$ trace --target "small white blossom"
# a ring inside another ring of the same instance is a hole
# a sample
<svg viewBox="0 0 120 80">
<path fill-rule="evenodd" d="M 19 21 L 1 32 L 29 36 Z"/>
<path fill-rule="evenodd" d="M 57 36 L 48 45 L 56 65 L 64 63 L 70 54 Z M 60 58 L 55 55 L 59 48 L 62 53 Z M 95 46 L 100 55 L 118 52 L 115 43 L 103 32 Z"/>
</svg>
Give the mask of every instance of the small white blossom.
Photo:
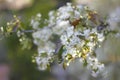
<svg viewBox="0 0 120 80">
<path fill-rule="evenodd" d="M 98 32 L 98 41 L 100 42 L 104 41 L 105 37 L 102 33 L 100 35 Z"/>
<path fill-rule="evenodd" d="M 34 29 L 38 29 L 39 27 L 41 18 L 41 14 L 40 13 L 36 15 L 36 17 L 32 19 L 30 24 L 33 28 Z"/>
<path fill-rule="evenodd" d="M 98 60 L 97 58 L 93 57 L 88 57 L 87 61 L 89 65 L 88 66 L 89 69 L 93 69 L 92 74 L 94 77 L 97 77 L 101 71 L 102 73 L 104 69 L 104 64 L 101 64 Z"/>
<path fill-rule="evenodd" d="M 36 63 L 40 66 L 38 68 L 41 70 L 46 70 L 48 66 L 49 64 L 50 66 L 50 60 L 52 60 L 53 56 L 53 51 L 45 52 L 46 51 L 41 51 L 41 53 L 39 53 L 39 54 L 36 58 Z"/>
<path fill-rule="evenodd" d="M 57 21 L 55 26 L 52 28 L 54 33 L 60 35 L 64 32 L 66 31 L 64 30 L 66 30 L 69 25 L 70 27 L 70 25 L 69 21 Z"/>
</svg>

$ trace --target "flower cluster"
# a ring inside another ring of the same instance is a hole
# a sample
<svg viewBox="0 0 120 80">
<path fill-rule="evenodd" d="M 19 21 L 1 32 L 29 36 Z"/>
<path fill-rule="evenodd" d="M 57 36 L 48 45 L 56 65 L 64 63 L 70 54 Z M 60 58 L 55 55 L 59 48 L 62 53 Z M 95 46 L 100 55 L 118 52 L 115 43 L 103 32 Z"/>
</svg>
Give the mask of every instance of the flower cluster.
<svg viewBox="0 0 120 80">
<path fill-rule="evenodd" d="M 39 28 L 40 23 L 39 23 L 41 19 L 41 14 L 37 14 L 37 16 L 33 19 L 31 21 L 31 25 L 34 27 L 32 28 L 36 30 L 32 35 L 34 39 L 33 43 L 34 41 L 34 45 L 35 43 L 38 47 L 38 53 L 39 53 L 37 57 L 36 58 L 36 62 L 38 63 L 39 67 L 40 70 L 44 70 L 47 69 L 50 64 L 51 61 L 52 63 L 52 60 L 54 57 L 53 53 L 54 55 L 55 44 L 49 39 L 51 38 L 53 33 L 50 27 Z"/>
<path fill-rule="evenodd" d="M 103 70 L 104 66 L 105 65 L 101 63 L 97 60 L 95 51 L 97 47 L 100 47 L 100 43 L 104 41 L 105 39 L 105 35 L 109 32 L 107 27 L 107 23 L 98 15 L 96 11 L 92 10 L 91 10 L 87 7 L 83 5 L 80 5 L 74 6 L 70 3 L 66 4 L 68 5 L 62 7 L 55 11 L 51 11 L 49 14 L 49 19 L 45 20 L 45 24 L 47 24 L 43 27 L 40 27 L 40 25 L 41 15 L 39 14 L 34 18 L 31 20 L 31 24 L 35 30 L 35 32 L 33 32 L 34 44 L 36 44 L 38 47 L 38 56 L 35 57 L 35 58 L 40 70 L 44 70 L 48 68 L 52 62 L 57 61 L 61 62 L 63 64 L 63 68 L 65 68 L 71 63 L 69 62 L 76 60 L 74 59 L 79 59 L 83 64 L 84 65 L 88 67 L 88 69 L 92 70 L 93 76 L 94 76 Z M 55 58 L 57 57 L 58 59 Z"/>
<path fill-rule="evenodd" d="M 67 65 L 69 65 L 69 63 L 73 60 L 77 58 L 79 58 L 81 62 L 87 66 L 89 66 L 89 68 L 91 68 L 95 71 L 99 71 L 99 66 L 103 65 L 102 66 L 104 65 L 100 63 L 99 63 L 97 59 L 96 57 L 95 59 L 95 50 L 97 46 L 101 46 L 100 45 L 99 43 L 104 41 L 105 37 L 103 33 L 98 33 L 96 28 L 94 28 L 90 30 L 91 29 L 78 30 L 74 30 L 74 27 L 69 27 L 66 32 L 62 35 L 61 36 L 61 42 L 64 46 L 65 51 L 63 53 L 63 55 L 62 53 L 65 63 L 67 60 Z"/>
</svg>

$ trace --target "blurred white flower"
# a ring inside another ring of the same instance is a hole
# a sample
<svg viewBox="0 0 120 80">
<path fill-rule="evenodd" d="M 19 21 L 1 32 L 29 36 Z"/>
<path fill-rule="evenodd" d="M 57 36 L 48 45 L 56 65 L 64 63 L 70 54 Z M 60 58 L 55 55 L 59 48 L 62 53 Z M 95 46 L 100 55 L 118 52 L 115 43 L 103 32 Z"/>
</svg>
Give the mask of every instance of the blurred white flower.
<svg viewBox="0 0 120 80">
<path fill-rule="evenodd" d="M 34 29 L 38 29 L 40 25 L 41 15 L 42 14 L 38 13 L 35 18 L 31 19 L 31 23 L 30 24 L 33 28 Z"/>
</svg>

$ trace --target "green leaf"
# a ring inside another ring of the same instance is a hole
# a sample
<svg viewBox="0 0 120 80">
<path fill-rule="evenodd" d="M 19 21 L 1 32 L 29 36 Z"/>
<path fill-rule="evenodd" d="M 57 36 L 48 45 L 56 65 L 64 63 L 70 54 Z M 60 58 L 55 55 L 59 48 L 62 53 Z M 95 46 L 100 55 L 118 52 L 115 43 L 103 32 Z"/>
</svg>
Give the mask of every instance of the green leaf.
<svg viewBox="0 0 120 80">
<path fill-rule="evenodd" d="M 65 61 L 63 64 L 63 69 L 65 70 L 67 67 L 67 63 Z"/>
<path fill-rule="evenodd" d="M 84 59 L 84 61 L 83 66 L 87 66 L 88 64 L 86 59 Z"/>
<path fill-rule="evenodd" d="M 63 48 L 64 46 L 62 44 L 61 49 L 60 47 L 58 54 L 57 52 L 58 56 L 58 63 L 61 63 L 62 61 L 62 54 L 64 50 Z"/>
</svg>

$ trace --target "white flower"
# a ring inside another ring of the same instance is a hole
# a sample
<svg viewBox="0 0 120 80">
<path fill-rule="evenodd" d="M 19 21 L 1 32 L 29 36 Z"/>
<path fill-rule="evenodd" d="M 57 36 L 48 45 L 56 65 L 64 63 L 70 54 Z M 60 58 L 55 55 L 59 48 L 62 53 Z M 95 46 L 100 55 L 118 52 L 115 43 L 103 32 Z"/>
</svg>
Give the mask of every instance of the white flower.
<svg viewBox="0 0 120 80">
<path fill-rule="evenodd" d="M 71 27 L 68 27 L 64 33 L 63 32 L 63 36 L 62 34 L 60 38 L 61 39 L 61 43 L 64 45 L 70 44 L 69 43 L 70 37 L 72 36 L 74 32 L 73 31 L 73 26 L 69 26 Z"/>
<path fill-rule="evenodd" d="M 92 70 L 94 70 L 92 72 L 92 76 L 97 77 L 100 72 L 103 72 L 104 68 L 104 64 L 101 64 L 98 60 L 97 58 L 88 56 L 87 61 L 89 65 L 87 67 Z"/>
<path fill-rule="evenodd" d="M 64 34 L 62 33 L 66 31 L 64 30 L 68 29 L 66 28 L 70 26 L 70 25 L 69 21 L 59 21 L 59 19 L 56 23 L 56 25 L 52 28 L 54 33 L 59 35 Z"/>
<path fill-rule="evenodd" d="M 79 19 L 80 16 L 80 12 L 76 10 L 75 9 L 74 14 L 75 18 L 78 19 Z"/>
<path fill-rule="evenodd" d="M 31 20 L 31 25 L 32 25 L 34 29 L 38 29 L 38 26 L 41 24 L 37 21 Z"/>
<path fill-rule="evenodd" d="M 49 50 L 48 52 L 44 51 L 41 51 L 35 59 L 36 59 L 36 63 L 40 66 L 38 68 L 41 70 L 46 70 L 47 69 L 49 64 L 51 63 L 53 56 L 53 54 L 54 50 Z"/>
<path fill-rule="evenodd" d="M 50 29 L 46 27 L 42 28 L 44 29 L 39 29 L 39 30 L 33 33 L 33 35 L 32 35 L 36 42 L 37 39 L 38 43 L 34 43 L 37 44 L 40 42 L 38 40 L 42 41 L 46 42 L 45 41 L 49 40 L 50 36 L 51 38 L 52 33 L 51 29 Z"/>
<path fill-rule="evenodd" d="M 105 38 L 105 36 L 101 33 L 100 35 L 98 32 L 97 36 L 98 34 L 98 40 L 99 42 L 103 42 Z"/>
<path fill-rule="evenodd" d="M 90 29 L 87 29 L 82 32 L 84 32 L 83 36 L 84 34 L 85 38 L 88 38 L 90 34 Z"/>
<path fill-rule="evenodd" d="M 42 15 L 39 13 L 37 15 L 38 18 L 41 18 Z"/>
<path fill-rule="evenodd" d="M 71 16 L 71 12 L 73 12 L 74 11 L 72 6 L 70 5 L 72 4 L 67 4 L 67 6 L 64 6 L 58 9 L 58 13 L 59 12 L 57 16 L 58 16 L 60 17 L 58 18 L 63 20 L 69 18 Z"/>
<path fill-rule="evenodd" d="M 63 35 L 59 38 L 61 39 L 61 43 L 64 45 L 68 44 L 68 37 L 65 35 Z"/>
<path fill-rule="evenodd" d="M 95 45 L 96 44 L 92 42 L 88 42 L 87 45 L 90 49 L 90 51 L 91 53 L 94 49 Z"/>
<path fill-rule="evenodd" d="M 38 29 L 40 24 L 41 16 L 41 15 L 42 14 L 38 13 L 35 18 L 32 19 L 30 24 L 33 28 L 34 29 Z"/>
<path fill-rule="evenodd" d="M 68 37 L 71 37 L 73 35 L 74 31 L 74 27 L 72 26 L 71 26 L 67 28 L 66 31 Z"/>
</svg>

